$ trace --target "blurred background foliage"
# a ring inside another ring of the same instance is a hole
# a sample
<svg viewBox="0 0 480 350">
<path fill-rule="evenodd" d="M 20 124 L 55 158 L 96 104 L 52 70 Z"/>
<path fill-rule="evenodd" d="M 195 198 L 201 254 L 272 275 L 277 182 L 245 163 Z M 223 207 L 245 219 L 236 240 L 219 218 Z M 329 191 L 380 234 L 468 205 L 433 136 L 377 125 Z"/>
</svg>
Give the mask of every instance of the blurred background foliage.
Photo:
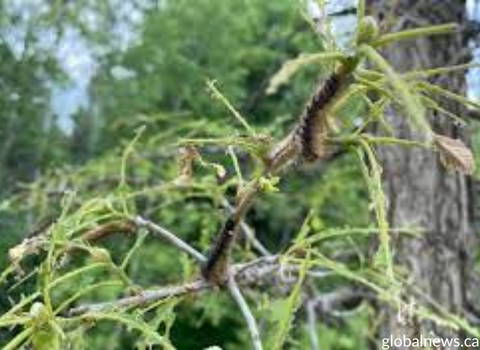
<svg viewBox="0 0 480 350">
<path fill-rule="evenodd" d="M 91 199 L 118 196 L 125 190 L 135 194 L 136 210 L 177 233 L 203 251 L 208 247 L 223 218 L 222 199 L 233 195 L 231 182 L 218 187 L 215 171 L 210 167 L 195 166 L 195 186 L 188 189 L 169 188 L 168 184 L 178 176 L 178 142 L 180 138 L 241 136 L 243 132 L 226 110 L 206 89 L 206 81 L 213 78 L 222 92 L 258 131 L 278 138 L 290 128 L 322 71 L 329 72 L 329 64 L 303 69 L 290 83 L 271 96 L 265 93 L 269 80 L 285 61 L 301 54 L 322 51 L 330 41 L 319 39 L 304 16 L 301 1 L 238 0 L 220 1 L 80 0 L 4 0 L 0 4 L 0 269 L 8 265 L 7 250 L 44 223 L 62 214 L 65 193 L 75 193 L 72 204 L 78 208 Z M 278 185 L 282 191 L 269 194 L 259 201 L 247 218 L 260 240 L 273 252 L 281 251 L 297 233 L 308 216 L 307 226 L 314 233 L 329 227 L 367 227 L 369 223 L 368 197 L 357 161 L 347 155 L 307 170 L 299 166 Z M 230 297 L 217 293 L 202 297 L 201 302 L 192 298 L 175 307 L 175 322 L 171 330 L 171 341 L 180 349 L 199 349 L 215 344 L 230 349 L 243 349 L 249 338 Z M 130 277 L 141 287 L 157 286 L 190 278 L 194 272 L 191 261 L 166 245 L 147 237 L 139 253 L 135 254 L 128 268 Z M 324 349 L 367 349 L 369 310 L 344 322 L 326 322 L 319 327 Z M 78 339 L 91 349 L 130 349 L 135 345 L 132 337 L 119 326 L 106 323 L 88 331 L 88 337 Z M 351 254 L 352 264 L 360 264 L 366 249 L 366 236 L 346 242 L 327 241 L 323 246 L 326 255 Z M 206 161 L 221 163 L 230 177 L 235 174 L 234 165 L 222 148 L 210 145 L 202 153 Z M 136 240 L 132 237 L 114 236 L 101 244 L 113 251 L 113 259 L 124 255 Z M 124 187 L 120 187 L 122 156 L 141 125 L 147 126 L 128 158 Z M 111 286 L 89 295 L 89 299 L 112 298 L 120 294 L 121 286 Z M 17 295 L 30 293 L 36 286 L 28 280 L 17 287 L 12 280 L 9 286 Z M 308 343 L 304 328 L 300 326 L 293 331 L 298 342 L 292 348 L 305 349 Z M 0 314 L 12 305 L 1 285 Z M 261 293 L 254 298 L 267 310 L 272 300 L 261 300 Z M 55 293 L 70 293 L 77 285 L 73 283 Z M 100 273 L 77 282 L 84 284 L 102 277 Z M 240 161 L 246 165 L 247 154 L 236 148 Z M 0 345 L 8 338 L 7 331 L 1 331 Z M 37 259 L 33 256 L 27 263 L 34 267 Z"/>
</svg>

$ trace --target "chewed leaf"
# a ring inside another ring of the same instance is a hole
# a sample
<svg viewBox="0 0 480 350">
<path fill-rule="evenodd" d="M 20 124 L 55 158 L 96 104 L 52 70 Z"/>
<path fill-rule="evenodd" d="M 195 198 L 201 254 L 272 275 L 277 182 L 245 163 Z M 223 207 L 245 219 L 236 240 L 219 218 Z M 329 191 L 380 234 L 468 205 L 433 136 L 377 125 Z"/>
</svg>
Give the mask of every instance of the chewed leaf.
<svg viewBox="0 0 480 350">
<path fill-rule="evenodd" d="M 8 253 L 10 262 L 17 268 L 19 272 L 21 271 L 20 267 L 20 263 L 26 256 L 39 253 L 42 248 L 46 242 L 45 237 L 42 235 L 38 236 L 27 238 L 19 244 L 11 248 Z"/>
<path fill-rule="evenodd" d="M 173 182 L 178 185 L 186 185 L 191 183 L 193 178 L 193 172 L 194 162 L 198 162 L 202 167 L 213 169 L 218 181 L 224 181 L 227 175 L 227 171 L 222 165 L 206 161 L 202 157 L 195 147 L 191 145 L 184 146 L 180 150 L 179 165 L 179 174 Z"/>
<path fill-rule="evenodd" d="M 462 173 L 467 174 L 472 174 L 475 169 L 475 163 L 474 158 L 472 152 L 461 140 L 448 137 L 436 134 L 434 138 L 435 143 L 440 153 L 440 159 L 444 166 L 448 169 L 453 169 Z"/>
<path fill-rule="evenodd" d="M 184 184 L 188 183 L 192 180 L 193 170 L 193 164 L 194 160 L 198 158 L 199 155 L 195 147 L 189 145 L 180 149 L 179 166 L 179 176 L 173 182 L 180 184 Z"/>
<path fill-rule="evenodd" d="M 332 52 L 328 53 L 302 54 L 296 58 L 291 60 L 286 61 L 281 68 L 270 80 L 269 85 L 266 91 L 268 95 L 276 93 L 279 87 L 287 83 L 298 70 L 304 66 L 309 64 L 323 62 L 340 59 L 344 56 L 339 52 Z"/>
</svg>

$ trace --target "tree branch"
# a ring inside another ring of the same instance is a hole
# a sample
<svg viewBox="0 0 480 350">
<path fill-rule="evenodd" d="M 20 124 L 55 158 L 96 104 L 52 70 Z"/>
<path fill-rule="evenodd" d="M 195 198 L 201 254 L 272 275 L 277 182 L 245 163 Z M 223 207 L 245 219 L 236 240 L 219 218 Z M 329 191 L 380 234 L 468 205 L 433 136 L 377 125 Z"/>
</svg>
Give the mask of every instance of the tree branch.
<svg viewBox="0 0 480 350">
<path fill-rule="evenodd" d="M 204 255 L 188 244 L 166 229 L 158 225 L 139 216 L 138 216 L 132 221 L 138 226 L 147 228 L 151 232 L 157 236 L 168 241 L 170 243 L 191 256 L 201 263 L 207 262 L 207 258 Z"/>
<path fill-rule="evenodd" d="M 144 291 L 137 295 L 106 302 L 87 304 L 76 307 L 67 312 L 67 316 L 74 316 L 90 312 L 96 312 L 103 311 L 114 308 L 131 308 L 150 304 L 162 299 L 196 293 L 213 288 L 215 285 L 202 278 L 176 286 L 169 286 L 151 290 Z M 277 273 L 281 279 L 282 272 L 286 269 L 294 273 L 298 272 L 299 267 L 294 265 L 283 266 L 279 264 L 279 255 L 273 255 L 266 257 L 262 257 L 246 263 L 234 264 L 228 274 L 234 277 L 237 284 L 248 286 L 256 283 L 267 276 Z M 314 271 L 311 277 L 324 277 L 331 272 L 324 272 L 320 271 L 316 274 L 322 274 L 317 276 Z M 295 283 L 294 279 L 291 283 Z"/>
<path fill-rule="evenodd" d="M 315 308 L 315 301 L 311 300 L 309 300 L 306 305 L 307 316 L 308 322 L 308 331 L 310 339 L 311 345 L 311 349 L 314 350 L 318 350 L 320 349 L 319 345 L 319 341 L 316 328 L 317 318 Z"/>
<path fill-rule="evenodd" d="M 249 307 L 238 286 L 233 275 L 234 274 L 230 274 L 228 281 L 228 288 L 233 298 L 236 302 L 240 309 L 247 324 L 248 328 L 252 340 L 253 350 L 263 350 L 260 335 L 256 321 Z"/>
<path fill-rule="evenodd" d="M 215 286 L 202 278 L 176 286 L 169 286 L 156 289 L 143 291 L 137 295 L 118 299 L 113 301 L 88 304 L 71 309 L 67 313 L 68 316 L 74 316 L 90 312 L 95 312 L 102 311 L 114 308 L 131 308 L 153 303 L 159 300 L 171 297 L 200 292 L 204 290 L 213 288 Z M 262 278 L 267 275 L 279 270 L 278 256 L 262 258 L 247 263 L 233 265 L 229 275 L 236 277 L 241 284 L 247 285 Z"/>
<path fill-rule="evenodd" d="M 211 288 L 211 284 L 202 279 L 200 279 L 178 286 L 170 286 L 158 289 L 143 291 L 139 294 L 131 297 L 122 298 L 114 301 L 108 302 L 89 304 L 84 305 L 71 309 L 68 313 L 69 316 L 74 316 L 90 312 L 97 312 L 115 308 L 123 308 L 136 307 L 149 304 L 162 299 L 193 293 L 199 292 L 205 289 Z"/>
</svg>

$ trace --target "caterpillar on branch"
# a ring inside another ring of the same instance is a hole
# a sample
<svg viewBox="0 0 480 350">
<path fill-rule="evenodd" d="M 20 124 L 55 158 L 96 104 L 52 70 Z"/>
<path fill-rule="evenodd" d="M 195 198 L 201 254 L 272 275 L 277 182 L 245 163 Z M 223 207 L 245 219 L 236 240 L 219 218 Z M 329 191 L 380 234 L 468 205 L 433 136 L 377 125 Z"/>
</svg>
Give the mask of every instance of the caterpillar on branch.
<svg viewBox="0 0 480 350">
<path fill-rule="evenodd" d="M 305 107 L 298 123 L 291 133 L 282 141 L 278 145 L 269 156 L 269 172 L 274 173 L 298 155 L 301 154 L 306 161 L 311 162 L 323 158 L 327 153 L 326 141 L 329 129 L 328 120 L 328 115 L 337 101 L 341 93 L 350 81 L 350 73 L 356 65 L 356 61 L 346 59 L 319 87 L 314 93 Z"/>
</svg>

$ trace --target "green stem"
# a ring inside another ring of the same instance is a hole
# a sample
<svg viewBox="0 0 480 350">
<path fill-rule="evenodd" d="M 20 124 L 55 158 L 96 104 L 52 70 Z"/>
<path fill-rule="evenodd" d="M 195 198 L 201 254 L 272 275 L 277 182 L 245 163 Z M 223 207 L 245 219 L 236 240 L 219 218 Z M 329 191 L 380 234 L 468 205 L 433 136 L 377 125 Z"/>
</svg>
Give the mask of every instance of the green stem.
<svg viewBox="0 0 480 350">
<path fill-rule="evenodd" d="M 358 0 L 357 11 L 357 23 L 360 23 L 363 18 L 365 17 L 366 11 L 366 0 Z"/>
<path fill-rule="evenodd" d="M 457 24 L 453 23 L 446 24 L 438 25 L 401 31 L 395 33 L 391 33 L 383 35 L 378 39 L 374 41 L 371 45 L 375 47 L 379 47 L 387 45 L 397 41 L 403 40 L 412 39 L 419 37 L 431 35 L 438 35 L 450 33 L 458 29 Z"/>
<path fill-rule="evenodd" d="M 47 286 L 49 290 L 62 283 L 69 279 L 73 278 L 85 272 L 103 267 L 108 267 L 109 265 L 110 264 L 102 263 L 95 263 L 78 269 L 64 275 L 55 280 Z"/>
<path fill-rule="evenodd" d="M 208 88 L 212 91 L 214 97 L 220 100 L 240 123 L 252 137 L 256 137 L 256 133 L 255 131 L 248 123 L 242 115 L 238 112 L 224 95 L 219 91 L 215 85 L 215 81 L 208 81 L 207 84 Z"/>
<path fill-rule="evenodd" d="M 425 133 L 428 142 L 432 139 L 433 135 L 432 131 L 425 117 L 425 111 L 418 98 L 410 92 L 410 86 L 403 80 L 401 76 L 397 74 L 388 62 L 370 45 L 362 45 L 359 51 L 369 58 L 373 63 L 377 65 L 380 70 L 384 72 L 389 79 L 392 86 L 397 92 L 407 114 L 418 127 Z"/>
<path fill-rule="evenodd" d="M 365 157 L 360 148 L 357 150 L 363 172 L 370 194 L 371 199 L 375 207 L 375 211 L 379 232 L 380 247 L 377 255 L 380 259 L 380 261 L 384 268 L 389 281 L 395 282 L 393 266 L 393 257 L 390 246 L 389 224 L 387 220 L 386 207 L 386 199 L 382 187 L 381 168 L 377 161 L 376 157 L 369 143 L 361 139 L 360 142 L 362 148 L 366 154 L 367 160 L 368 158 L 369 168 L 365 163 L 364 157 Z"/>
<path fill-rule="evenodd" d="M 15 350 L 19 349 L 21 344 L 32 334 L 33 330 L 32 328 L 28 328 L 26 329 L 20 333 L 11 341 L 4 347 L 3 346 L 3 350 Z"/>
<path fill-rule="evenodd" d="M 430 149 L 431 145 L 424 142 L 414 141 L 406 139 L 402 139 L 391 137 L 385 137 L 381 136 L 377 137 L 366 134 L 360 134 L 360 135 L 341 137 L 331 138 L 330 141 L 336 143 L 340 143 L 348 145 L 350 144 L 353 145 L 360 144 L 364 141 L 375 144 L 386 145 L 398 145 L 412 147 L 418 147 Z"/>
</svg>

